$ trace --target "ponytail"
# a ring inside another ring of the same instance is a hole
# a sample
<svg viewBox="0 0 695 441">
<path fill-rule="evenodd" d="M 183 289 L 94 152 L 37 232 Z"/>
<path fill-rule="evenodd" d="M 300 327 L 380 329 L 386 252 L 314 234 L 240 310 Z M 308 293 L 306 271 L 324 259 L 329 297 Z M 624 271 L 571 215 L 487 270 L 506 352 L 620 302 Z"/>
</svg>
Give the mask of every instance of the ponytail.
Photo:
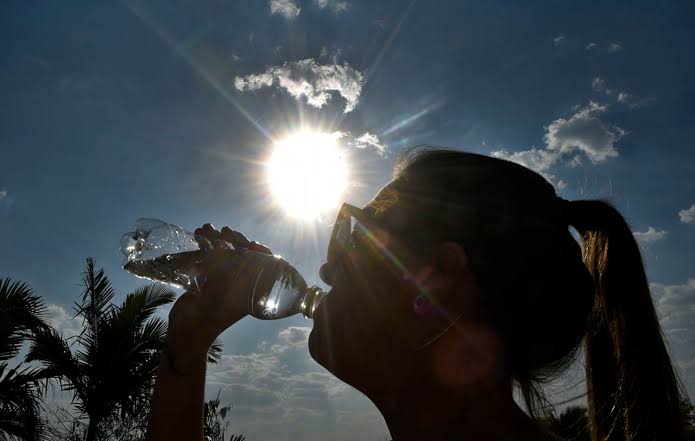
<svg viewBox="0 0 695 441">
<path fill-rule="evenodd" d="M 639 248 L 627 223 L 614 207 L 603 201 L 571 201 L 565 205 L 568 221 L 582 236 L 584 261 L 594 279 L 596 295 L 588 331 L 584 339 L 589 411 L 589 424 L 592 441 L 618 440 L 631 441 L 683 440 L 683 423 L 680 408 L 680 400 L 683 395 L 682 386 L 670 358 L 652 300 Z"/>
</svg>

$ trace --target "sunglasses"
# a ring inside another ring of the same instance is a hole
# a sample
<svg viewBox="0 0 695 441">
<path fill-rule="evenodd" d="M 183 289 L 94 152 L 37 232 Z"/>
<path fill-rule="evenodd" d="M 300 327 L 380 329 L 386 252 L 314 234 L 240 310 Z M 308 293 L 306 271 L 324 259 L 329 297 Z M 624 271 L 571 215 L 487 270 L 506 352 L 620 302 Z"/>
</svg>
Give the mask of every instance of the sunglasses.
<svg viewBox="0 0 695 441">
<path fill-rule="evenodd" d="M 370 230 L 368 225 L 372 225 L 376 222 L 363 210 L 350 204 L 344 203 L 338 213 L 333 229 L 328 247 L 327 258 L 328 263 L 334 262 L 342 255 L 349 253 L 355 246 L 356 240 L 358 235 L 368 235 Z"/>
<path fill-rule="evenodd" d="M 393 226 L 386 226 L 383 222 L 364 210 L 344 202 L 337 216 L 333 229 L 327 252 L 327 262 L 329 267 L 333 266 L 358 248 L 364 252 L 363 257 L 387 263 L 392 269 L 401 273 L 405 273 L 405 266 L 399 258 L 404 256 L 404 250 L 397 249 L 394 233 L 398 229 Z"/>
</svg>

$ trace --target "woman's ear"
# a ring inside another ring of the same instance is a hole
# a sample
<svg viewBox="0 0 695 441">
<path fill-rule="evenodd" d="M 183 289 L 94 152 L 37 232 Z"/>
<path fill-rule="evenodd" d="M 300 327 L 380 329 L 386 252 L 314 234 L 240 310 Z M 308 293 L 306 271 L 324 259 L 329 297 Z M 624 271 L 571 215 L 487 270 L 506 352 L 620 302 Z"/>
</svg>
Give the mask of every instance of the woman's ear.
<svg viewBox="0 0 695 441">
<path fill-rule="evenodd" d="M 474 317 L 477 310 L 478 288 L 470 266 L 470 259 L 463 245 L 456 242 L 444 242 L 438 246 L 433 257 L 434 277 L 437 281 L 438 289 L 433 292 L 434 301 L 450 315 L 457 315 L 466 310 L 468 317 Z"/>
<path fill-rule="evenodd" d="M 469 263 L 468 256 L 463 246 L 455 242 L 446 242 L 441 244 L 435 249 L 430 261 L 419 269 L 410 279 L 417 289 L 419 294 L 426 294 L 429 301 L 441 307 L 447 306 L 447 299 L 454 298 L 462 286 L 462 277 L 466 276 L 469 271 Z"/>
<path fill-rule="evenodd" d="M 468 256 L 462 245 L 456 242 L 445 242 L 438 246 L 435 255 L 435 267 L 437 271 L 441 272 L 442 276 L 446 278 L 457 277 L 468 268 L 469 262 Z"/>
</svg>

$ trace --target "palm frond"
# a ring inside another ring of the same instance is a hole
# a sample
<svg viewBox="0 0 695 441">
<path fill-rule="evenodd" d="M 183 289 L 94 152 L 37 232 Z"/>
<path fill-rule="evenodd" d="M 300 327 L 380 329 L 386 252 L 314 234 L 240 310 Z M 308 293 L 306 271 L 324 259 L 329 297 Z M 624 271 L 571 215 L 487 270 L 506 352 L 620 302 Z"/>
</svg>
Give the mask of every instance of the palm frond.
<svg viewBox="0 0 695 441">
<path fill-rule="evenodd" d="M 82 317 L 83 329 L 76 338 L 79 348 L 76 352 L 75 359 L 87 369 L 100 365 L 96 361 L 100 357 L 103 328 L 108 326 L 110 314 L 114 307 L 111 302 L 116 294 L 102 268 L 96 271 L 94 259 L 90 257 L 87 261 L 87 266 L 83 274 L 83 282 L 84 290 L 81 295 L 80 302 L 75 304 L 76 317 Z M 110 350 L 107 345 L 103 351 Z"/>
<path fill-rule="evenodd" d="M 154 313 L 159 306 L 172 302 L 175 298 L 175 293 L 163 285 L 151 284 L 139 288 L 132 293 L 128 294 L 122 306 L 113 310 L 110 320 L 114 321 L 116 325 L 123 327 L 124 331 L 128 329 L 135 331 L 139 330 L 143 325 Z"/>
<path fill-rule="evenodd" d="M 9 321 L 0 322 L 0 361 L 5 361 L 10 359 L 17 355 L 17 354 L 21 348 L 25 338 L 21 331 Z"/>
<path fill-rule="evenodd" d="M 68 342 L 51 329 L 38 332 L 32 338 L 32 344 L 25 360 L 42 362 L 43 368 L 35 374 L 59 379 L 62 389 L 74 392 L 73 403 L 82 414 L 89 417 L 89 428 L 108 426 L 108 422 L 136 417 L 149 406 L 154 379 L 159 362 L 159 350 L 162 346 L 167 332 L 167 321 L 153 315 L 158 307 L 174 300 L 175 293 L 162 285 L 150 285 L 139 288 L 127 296 L 123 304 L 118 307 L 112 303 L 115 293 L 103 271 L 95 269 L 94 259 L 89 258 L 83 277 L 84 290 L 76 306 L 76 316 L 82 319 L 84 329 L 77 337 L 75 350 L 71 351 Z M 222 353 L 218 344 L 211 354 Z"/>
<path fill-rule="evenodd" d="M 104 269 L 95 270 L 94 265 L 94 258 L 87 258 L 87 267 L 83 274 L 83 282 L 84 290 L 81 296 L 81 303 L 76 304 L 76 309 L 77 315 L 81 316 L 86 323 L 88 328 L 93 332 L 98 332 L 98 328 L 100 323 L 104 318 L 112 306 L 111 301 L 116 294 L 112 287 L 108 278 L 104 273 Z"/>
<path fill-rule="evenodd" d="M 47 378 L 58 378 L 64 390 L 74 390 L 79 396 L 84 396 L 84 385 L 82 368 L 71 352 L 68 343 L 52 328 L 37 331 L 31 338 L 31 343 L 30 348 L 25 358 L 26 362 L 39 361 L 44 366 L 41 372 L 42 377 Z"/>
<path fill-rule="evenodd" d="M 35 330 L 47 327 L 45 320 L 45 307 L 41 298 L 34 295 L 27 284 L 20 282 L 13 282 L 8 278 L 0 279 L 0 361 L 8 360 L 17 354 L 25 338 Z"/>
<path fill-rule="evenodd" d="M 42 378 L 40 369 L 24 368 L 20 365 L 9 370 L 7 363 L 0 363 L 0 440 L 13 438 L 24 440 L 37 440 L 44 439 L 44 426 L 40 417 L 41 403 L 41 396 L 39 390 L 39 382 Z"/>
<path fill-rule="evenodd" d="M 44 303 L 41 297 L 34 295 L 31 289 L 27 284 L 17 281 L 13 282 L 8 278 L 0 279 L 0 310 L 4 313 L 12 313 L 19 315 L 26 316 L 27 320 L 27 325 L 45 326 L 45 315 L 46 311 Z"/>
<path fill-rule="evenodd" d="M 167 322 L 158 318 L 154 318 L 145 323 L 145 325 L 136 333 L 131 351 L 134 352 L 157 350 L 161 349 L 165 339 L 167 330 Z"/>
<path fill-rule="evenodd" d="M 207 362 L 212 364 L 216 364 L 221 358 L 223 351 L 222 343 L 216 339 L 211 346 L 208 352 Z"/>
</svg>

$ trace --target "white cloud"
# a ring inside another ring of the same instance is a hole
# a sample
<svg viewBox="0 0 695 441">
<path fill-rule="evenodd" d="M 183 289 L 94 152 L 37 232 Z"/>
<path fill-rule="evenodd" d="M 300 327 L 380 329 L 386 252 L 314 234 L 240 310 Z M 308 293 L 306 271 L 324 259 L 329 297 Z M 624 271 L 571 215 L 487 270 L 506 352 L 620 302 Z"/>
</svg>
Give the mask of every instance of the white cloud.
<svg viewBox="0 0 695 441">
<path fill-rule="evenodd" d="M 563 35 L 559 35 L 553 39 L 553 43 L 556 47 L 560 45 L 565 39 L 565 36 Z"/>
<path fill-rule="evenodd" d="M 271 346 L 270 351 L 276 354 L 282 354 L 291 349 L 306 347 L 311 328 L 303 327 L 290 326 L 279 333 L 277 337 L 278 343 Z"/>
<path fill-rule="evenodd" d="M 589 42 L 585 47 L 585 51 L 597 51 L 602 54 L 610 54 L 619 52 L 623 50 L 622 43 L 618 42 L 601 43 L 600 46 L 595 42 Z"/>
<path fill-rule="evenodd" d="M 606 111 L 607 106 L 592 102 L 581 108 L 568 118 L 560 118 L 554 121 L 547 127 L 544 139 L 548 150 L 557 152 L 562 155 L 580 152 L 584 154 L 594 163 L 599 163 L 619 155 L 615 145 L 626 133 L 622 128 L 606 124 L 597 117 Z"/>
<path fill-rule="evenodd" d="M 382 157 L 385 153 L 387 148 L 384 144 L 382 144 L 377 136 L 368 132 L 366 132 L 354 140 L 354 146 L 361 149 L 374 148 Z"/>
<path fill-rule="evenodd" d="M 273 74 L 270 72 L 260 74 L 255 74 L 249 75 L 245 77 L 235 77 L 234 83 L 236 88 L 241 91 L 248 90 L 256 90 L 265 87 L 271 86 L 274 80 Z"/>
<path fill-rule="evenodd" d="M 293 20 L 299 15 L 301 10 L 293 0 L 270 0 L 269 8 L 270 7 L 271 14 L 278 14 L 282 15 L 289 20 Z"/>
<path fill-rule="evenodd" d="M 78 318 L 74 318 L 74 314 L 69 313 L 65 308 L 60 305 L 54 304 L 48 304 L 46 310 L 47 322 L 60 334 L 66 339 L 70 339 L 80 334 L 82 330 L 82 321 Z"/>
<path fill-rule="evenodd" d="M 339 60 L 341 59 L 342 55 L 342 49 L 334 46 L 330 48 L 326 47 L 327 46 L 322 46 L 320 53 L 319 58 L 325 60 L 330 60 L 334 64 L 339 64 Z"/>
<path fill-rule="evenodd" d="M 695 395 L 695 328 L 693 324 L 695 320 L 695 278 L 690 278 L 685 283 L 669 285 L 658 283 L 651 283 L 650 285 L 659 320 L 668 341 L 673 360 L 681 371 L 681 378 L 685 381 L 687 389 L 691 397 Z"/>
<path fill-rule="evenodd" d="M 689 207 L 689 208 L 681 210 L 678 212 L 679 218 L 681 223 L 695 223 L 695 204 L 694 204 Z"/>
<path fill-rule="evenodd" d="M 642 100 L 635 102 L 634 96 L 626 92 L 609 88 L 608 87 L 606 82 L 603 78 L 595 77 L 592 81 L 592 89 L 597 92 L 602 93 L 608 96 L 615 97 L 616 102 L 623 104 L 629 104 L 629 108 L 635 108 L 640 106 L 649 100 Z"/>
<path fill-rule="evenodd" d="M 8 208 L 12 206 L 14 202 L 14 199 L 12 198 L 7 190 L 3 189 L 4 190 L 0 190 L 0 207 L 4 206 Z"/>
<path fill-rule="evenodd" d="M 525 150 L 518 152 L 509 152 L 506 150 L 500 150 L 492 152 L 492 156 L 510 161 L 515 162 L 540 173 L 545 173 L 558 161 L 559 157 L 556 153 L 541 149 L 532 148 L 529 150 Z"/>
<path fill-rule="evenodd" d="M 329 439 L 343 441 L 355 439 L 382 439 L 387 430 L 383 420 L 374 406 L 362 395 L 336 378 L 313 361 L 308 354 L 307 341 L 310 329 L 306 327 L 291 326 L 280 331 L 272 342 L 260 345 L 256 352 L 248 354 L 225 354 L 218 364 L 208 366 L 206 390 L 208 396 L 215 396 L 219 389 L 221 402 L 233 404 L 230 421 L 235 433 L 243 433 L 250 439 L 262 439 L 268 441 L 283 441 L 289 439 L 299 439 L 314 441 Z"/>
<path fill-rule="evenodd" d="M 617 42 L 610 42 L 607 49 L 609 53 L 613 53 L 618 52 L 623 50 L 623 47 L 621 43 Z"/>
<path fill-rule="evenodd" d="M 582 165 L 583 161 L 580 155 L 575 155 L 573 158 L 566 162 L 566 166 L 572 168 L 578 167 Z"/>
<path fill-rule="evenodd" d="M 555 174 L 548 171 L 560 160 L 561 156 L 557 153 L 541 149 L 531 148 L 530 150 L 514 152 L 509 152 L 505 150 L 492 151 L 491 156 L 511 161 L 517 163 L 537 172 L 558 189 L 562 189 L 566 187 L 566 182 L 557 178 Z M 569 166 L 574 167 L 578 165 L 580 161 L 576 156 L 566 164 Z"/>
<path fill-rule="evenodd" d="M 0 191 L 0 207 L 4 206 L 8 208 L 12 206 L 14 202 L 13 198 L 11 197 L 10 196 L 8 191 L 4 189 Z"/>
<path fill-rule="evenodd" d="M 372 150 L 383 157 L 388 153 L 388 149 L 387 145 L 381 142 L 378 136 L 369 132 L 365 132 L 358 136 L 354 136 L 350 131 L 337 131 L 332 134 L 337 139 L 343 139 L 345 145 L 362 150 Z"/>
<path fill-rule="evenodd" d="M 320 9 L 324 9 L 328 8 L 333 12 L 337 14 L 347 11 L 350 5 L 347 1 L 337 0 L 315 0 Z"/>
<path fill-rule="evenodd" d="M 599 77 L 595 77 L 592 81 L 592 89 L 600 92 L 606 90 L 606 84 L 605 80 Z"/>
<path fill-rule="evenodd" d="M 492 156 L 516 162 L 541 174 L 549 181 L 559 188 L 564 188 L 565 182 L 557 179 L 549 170 L 561 162 L 570 167 L 575 167 L 581 164 L 582 160 L 580 154 L 586 156 L 594 163 L 599 163 L 618 156 L 618 152 L 615 145 L 626 132 L 619 127 L 607 125 L 597 117 L 606 110 L 608 105 L 602 105 L 590 101 L 589 104 L 579 109 L 569 117 L 556 119 L 547 127 L 544 137 L 545 149 L 533 148 L 524 151 L 510 152 L 504 149 L 491 152 Z"/>
<path fill-rule="evenodd" d="M 283 65 L 268 67 L 264 73 L 247 75 L 242 77 L 235 77 L 234 83 L 236 88 L 241 91 L 251 91 L 276 85 L 285 90 L 291 95 L 296 98 L 306 97 L 308 104 L 318 108 L 323 107 L 331 98 L 331 92 L 337 92 L 347 101 L 344 112 L 347 113 L 354 109 L 358 102 L 363 87 L 363 74 L 346 63 L 342 65 L 334 64 L 320 64 L 311 58 L 299 61 L 284 63 Z"/>
<path fill-rule="evenodd" d="M 666 230 L 658 230 L 651 226 L 649 226 L 646 232 L 633 232 L 635 239 L 639 242 L 643 244 L 652 243 L 664 239 L 669 232 Z"/>
</svg>

